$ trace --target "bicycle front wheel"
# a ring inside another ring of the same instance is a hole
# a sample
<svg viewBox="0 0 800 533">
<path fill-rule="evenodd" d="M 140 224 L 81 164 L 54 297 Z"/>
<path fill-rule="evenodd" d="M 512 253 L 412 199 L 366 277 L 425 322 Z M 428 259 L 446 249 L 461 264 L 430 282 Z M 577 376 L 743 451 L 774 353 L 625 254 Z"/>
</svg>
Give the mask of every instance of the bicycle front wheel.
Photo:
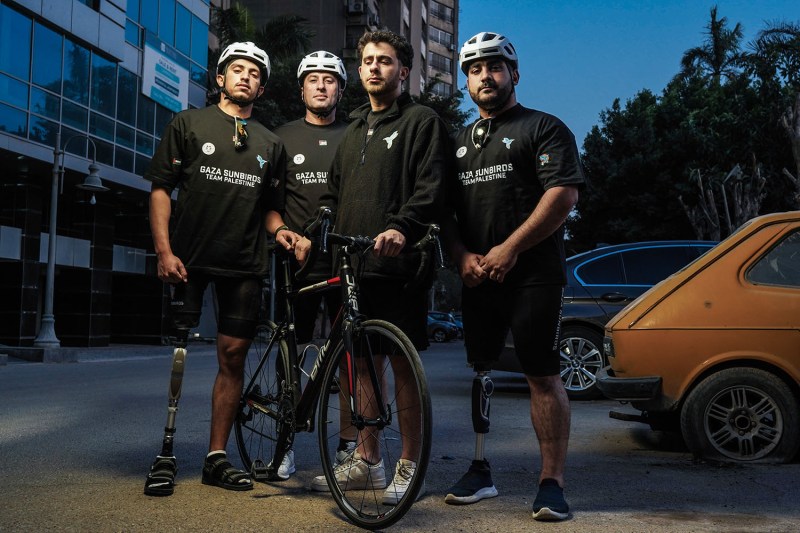
<svg viewBox="0 0 800 533">
<path fill-rule="evenodd" d="M 426 379 L 418 353 L 409 339 L 395 326 L 382 320 L 366 320 L 353 332 L 353 353 L 347 353 L 341 342 L 324 374 L 319 414 L 319 441 L 324 474 L 335 501 L 347 517 L 358 526 L 369 529 L 384 528 L 396 522 L 407 512 L 424 489 L 424 479 L 429 460 L 432 434 L 431 407 Z M 338 450 L 341 440 L 356 442 L 355 450 Z M 378 465 L 369 466 L 366 460 Z"/>
<path fill-rule="evenodd" d="M 291 396 L 286 386 L 286 370 L 289 366 L 288 348 L 284 338 L 277 339 L 268 352 L 267 350 L 278 326 L 269 321 L 267 324 L 258 326 L 255 337 L 246 359 L 244 372 L 245 376 L 243 393 L 234 425 L 235 436 L 239 453 L 245 468 L 259 481 L 265 480 L 265 470 L 274 457 L 279 432 L 282 428 L 281 419 L 286 408 L 291 406 Z"/>
</svg>

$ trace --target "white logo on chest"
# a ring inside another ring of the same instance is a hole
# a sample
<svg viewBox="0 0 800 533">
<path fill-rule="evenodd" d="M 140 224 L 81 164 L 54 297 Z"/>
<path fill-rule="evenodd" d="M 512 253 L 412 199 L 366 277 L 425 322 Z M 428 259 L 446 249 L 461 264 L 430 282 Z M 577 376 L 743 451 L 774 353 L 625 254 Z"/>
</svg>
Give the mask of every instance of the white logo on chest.
<svg viewBox="0 0 800 533">
<path fill-rule="evenodd" d="M 399 131 L 395 131 L 389 136 L 382 139 L 387 142 L 387 149 L 391 149 L 394 140 L 396 139 L 399 134 Z"/>
</svg>

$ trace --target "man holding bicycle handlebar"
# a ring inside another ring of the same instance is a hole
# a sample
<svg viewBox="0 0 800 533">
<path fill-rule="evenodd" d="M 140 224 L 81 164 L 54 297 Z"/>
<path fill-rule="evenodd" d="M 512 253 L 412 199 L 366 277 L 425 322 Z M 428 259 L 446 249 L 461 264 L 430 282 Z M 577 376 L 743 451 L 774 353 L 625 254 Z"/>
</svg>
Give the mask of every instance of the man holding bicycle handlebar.
<svg viewBox="0 0 800 533">
<path fill-rule="evenodd" d="M 356 269 L 363 269 L 359 297 L 360 309 L 365 315 L 394 323 L 409 337 L 419 351 L 428 347 L 426 326 L 427 292 L 425 287 L 403 288 L 416 274 L 419 259 L 411 254 L 400 254 L 405 245 L 421 238 L 424 232 L 423 224 L 438 221 L 443 201 L 443 181 L 448 171 L 449 138 L 443 122 L 431 109 L 414 103 L 401 87 L 410 72 L 414 51 L 406 39 L 389 31 L 376 31 L 362 35 L 358 44 L 360 77 L 370 101 L 349 115 L 352 120 L 335 156 L 328 180 L 328 191 L 319 202 L 335 212 L 335 231 L 345 234 L 375 236 L 374 252 Z M 350 486 L 360 484 L 377 488 L 387 486 L 384 464 L 377 442 L 379 438 L 376 428 L 366 428 L 359 434 L 357 451 L 336 470 L 337 484 Z M 402 456 L 395 466 L 395 475 L 384 494 L 384 503 L 396 503 L 403 495 L 417 465 L 409 459 L 416 456 L 415 443 L 404 439 Z M 400 426 L 411 427 L 420 422 L 418 409 L 404 409 L 400 405 Z M 328 490 L 324 477 L 320 476 L 311 484 L 314 490 Z M 391 360 L 395 375 L 405 377 L 410 371 Z M 297 248 L 298 259 L 304 259 L 310 242 Z"/>
<path fill-rule="evenodd" d="M 314 216 L 321 196 L 327 189 L 327 177 L 333 157 L 348 125 L 335 119 L 337 106 L 345 89 L 347 74 L 341 59 L 328 51 L 316 51 L 305 56 L 298 67 L 297 74 L 301 98 L 307 110 L 304 117 L 281 126 L 274 131 L 283 141 L 288 153 L 285 186 L 284 226 L 277 230 L 280 236 L 296 234 L 301 235 L 304 223 Z M 294 320 L 297 343 L 302 344 L 309 343 L 312 339 L 320 303 L 324 297 L 330 323 L 334 321 L 341 299 L 339 291 L 327 291 L 296 300 L 294 304 Z M 312 271 L 294 287 L 298 289 L 329 278 L 333 269 L 331 254 L 318 254 Z M 295 472 L 294 451 L 289 449 L 278 471 L 278 476 L 286 480 Z M 355 448 L 355 435 L 348 434 L 339 444 L 339 457 L 343 462 Z"/>
</svg>

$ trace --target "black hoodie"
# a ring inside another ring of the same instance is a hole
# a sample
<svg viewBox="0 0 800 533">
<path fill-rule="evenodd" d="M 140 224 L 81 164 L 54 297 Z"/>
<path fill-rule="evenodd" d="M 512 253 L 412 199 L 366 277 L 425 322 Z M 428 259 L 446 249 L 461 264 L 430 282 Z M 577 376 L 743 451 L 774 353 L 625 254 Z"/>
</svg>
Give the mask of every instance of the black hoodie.
<svg viewBox="0 0 800 533">
<path fill-rule="evenodd" d="M 440 221 L 443 205 L 444 181 L 450 170 L 450 140 L 444 123 L 432 109 L 412 102 L 409 94 L 403 93 L 375 123 L 372 136 L 367 140 L 367 118 L 371 108 L 369 102 L 350 114 L 351 122 L 334 158 L 328 181 L 328 191 L 321 199 L 321 204 L 332 208 L 335 214 L 335 232 L 374 237 L 390 228 L 401 231 L 410 245 L 421 238 L 425 230 L 422 225 Z M 406 279 L 414 275 L 418 259 L 409 254 L 404 254 L 397 258 L 375 258 L 370 256 L 365 269 L 366 277 Z"/>
</svg>

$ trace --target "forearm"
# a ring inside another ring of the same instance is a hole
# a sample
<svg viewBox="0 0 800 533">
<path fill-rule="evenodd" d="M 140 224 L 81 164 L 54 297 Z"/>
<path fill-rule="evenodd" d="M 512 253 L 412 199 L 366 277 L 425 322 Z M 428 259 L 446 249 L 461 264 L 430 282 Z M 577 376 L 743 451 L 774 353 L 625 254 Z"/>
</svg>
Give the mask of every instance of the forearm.
<svg viewBox="0 0 800 533">
<path fill-rule="evenodd" d="M 153 187 L 151 191 L 149 211 L 150 225 L 155 251 L 157 255 L 168 254 L 172 254 L 169 238 L 169 222 L 171 214 L 171 198 L 169 193 L 166 189 L 159 187 Z"/>
<path fill-rule="evenodd" d="M 280 213 L 274 210 L 269 210 L 266 215 L 266 228 L 267 232 L 271 235 L 275 235 L 279 228 L 286 225 Z"/>
<path fill-rule="evenodd" d="M 503 244 L 512 248 L 516 254 L 522 253 L 544 240 L 558 230 L 568 217 L 578 200 L 578 188 L 570 186 L 554 187 L 546 191 L 531 214 L 506 240 Z"/>
</svg>

